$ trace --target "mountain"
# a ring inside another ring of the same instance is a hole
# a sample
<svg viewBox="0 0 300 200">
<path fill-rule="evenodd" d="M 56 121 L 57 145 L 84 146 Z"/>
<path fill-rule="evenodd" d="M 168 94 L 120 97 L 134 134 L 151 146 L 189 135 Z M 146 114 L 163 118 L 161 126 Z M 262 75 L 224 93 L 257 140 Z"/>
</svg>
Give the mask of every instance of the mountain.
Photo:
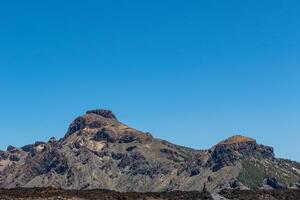
<svg viewBox="0 0 300 200">
<path fill-rule="evenodd" d="M 181 146 L 162 140 L 154 138 L 150 133 L 144 133 L 119 122 L 117 118 L 111 111 L 98 109 L 89 111 L 84 115 L 77 118 L 71 123 L 65 136 L 59 140 L 52 138 L 47 142 L 37 142 L 18 148 L 9 145 L 6 151 L 0 151 L 0 187 L 4 188 L 25 187 L 54 187 L 68 189 L 92 189 L 97 188 L 121 191 L 127 191 L 148 192 L 181 190 L 185 191 L 194 190 L 201 190 L 216 191 L 226 188 L 256 189 L 261 188 L 285 188 L 289 187 L 300 188 L 300 164 L 293 161 L 275 158 L 273 148 L 258 144 L 254 139 L 236 135 L 225 140 L 206 150 L 198 150 Z"/>
</svg>

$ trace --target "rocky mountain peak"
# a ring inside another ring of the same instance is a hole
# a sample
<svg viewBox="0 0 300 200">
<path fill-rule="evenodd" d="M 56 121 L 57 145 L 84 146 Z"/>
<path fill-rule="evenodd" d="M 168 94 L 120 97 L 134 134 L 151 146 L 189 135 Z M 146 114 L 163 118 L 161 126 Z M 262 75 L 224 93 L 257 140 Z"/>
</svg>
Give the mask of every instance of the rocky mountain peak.
<svg viewBox="0 0 300 200">
<path fill-rule="evenodd" d="M 102 145 L 102 143 L 129 143 L 135 141 L 141 142 L 142 143 L 151 140 L 151 136 L 142 132 L 129 127 L 123 123 L 119 122 L 115 116 L 110 110 L 97 109 L 93 110 L 87 111 L 85 115 L 76 118 L 70 125 L 67 133 L 65 139 L 72 135 L 76 134 L 76 140 L 80 141 L 84 139 L 84 140 Z M 68 141 L 73 143 L 75 139 L 74 138 Z M 84 142 L 78 142 L 82 145 Z"/>
<path fill-rule="evenodd" d="M 111 110 L 101 109 L 96 109 L 94 110 L 90 110 L 85 113 L 88 114 L 94 114 L 99 115 L 105 118 L 113 119 L 117 120 L 116 116 L 115 116 Z"/>
<path fill-rule="evenodd" d="M 266 158 L 273 158 L 274 156 L 274 151 L 272 147 L 267 146 L 259 144 L 257 144 L 256 140 L 251 138 L 239 135 L 235 135 L 217 144 L 215 150 L 221 150 L 221 151 L 225 150 L 233 154 L 239 155 L 243 157 L 253 157 L 265 159 Z"/>
<path fill-rule="evenodd" d="M 248 143 L 246 142 L 256 143 L 256 140 L 251 138 L 240 135 L 235 135 L 231 137 L 229 137 L 229 138 L 225 140 L 220 142 L 219 145 L 227 145 L 239 143 Z"/>
<path fill-rule="evenodd" d="M 251 158 L 260 159 L 265 159 L 274 158 L 274 152 L 273 148 L 268 146 L 257 144 L 255 139 L 250 138 L 239 135 L 235 135 L 219 143 L 212 148 L 212 160 L 215 162 L 214 171 L 216 171 L 220 169 L 225 166 L 230 166 L 234 165 L 239 161 L 243 159 Z"/>
<path fill-rule="evenodd" d="M 103 109 L 97 109 L 93 110 L 86 111 L 86 115 L 80 116 L 75 119 L 70 125 L 68 129 L 67 133 L 65 137 L 67 137 L 78 131 L 82 130 L 86 128 L 91 128 L 93 129 L 98 128 L 102 128 L 105 126 L 114 126 L 119 123 L 117 120 L 116 116 L 114 115 L 112 111 Z"/>
</svg>

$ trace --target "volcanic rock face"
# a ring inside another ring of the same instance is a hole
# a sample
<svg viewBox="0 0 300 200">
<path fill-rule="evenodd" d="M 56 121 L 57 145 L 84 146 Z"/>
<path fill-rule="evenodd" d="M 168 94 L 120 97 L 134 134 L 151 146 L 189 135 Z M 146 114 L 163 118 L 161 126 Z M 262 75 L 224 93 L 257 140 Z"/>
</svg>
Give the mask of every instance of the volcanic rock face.
<svg viewBox="0 0 300 200">
<path fill-rule="evenodd" d="M 265 188 L 270 189 L 287 189 L 287 186 L 284 185 L 279 183 L 278 182 L 275 178 L 266 178 L 265 180 L 264 178 L 264 183 L 263 183 Z"/>
<path fill-rule="evenodd" d="M 101 109 L 97 109 L 95 110 L 90 110 L 85 113 L 88 114 L 94 114 L 99 115 L 105 118 L 109 118 L 112 119 L 117 120 L 117 119 L 113 113 L 111 112 L 113 111 Z"/>
<path fill-rule="evenodd" d="M 212 155 L 212 159 L 215 164 L 213 167 L 213 171 L 216 171 L 226 166 L 234 165 L 241 159 L 245 157 L 249 157 L 259 159 L 270 159 L 274 158 L 274 152 L 272 147 L 270 147 L 262 145 L 258 145 L 254 139 L 249 138 L 241 136 L 233 136 L 233 137 L 226 139 L 228 140 L 223 141 L 216 145 L 213 149 Z"/>
<path fill-rule="evenodd" d="M 209 191 L 225 188 L 233 188 L 262 187 L 266 182 L 267 178 L 272 178 L 280 171 L 285 171 L 285 179 L 273 178 L 286 184 L 291 184 L 300 180 L 300 168 L 299 163 L 276 159 L 272 148 L 257 144 L 255 140 L 240 136 L 234 136 L 222 142 L 207 150 L 197 150 L 180 146 L 161 140 L 153 138 L 151 134 L 142 132 L 129 127 L 118 121 L 116 117 L 110 110 L 90 110 L 84 115 L 77 118 L 71 123 L 67 132 L 63 138 L 59 140 L 52 138 L 46 143 L 38 142 L 20 148 L 10 147 L 5 151 L 0 151 L 0 187 L 10 188 L 17 187 L 43 187 L 48 186 L 69 189 L 107 189 L 119 191 L 136 191 L 140 192 L 182 190 L 202 190 L 204 186 Z M 248 176 L 253 177 L 253 168 L 249 167 L 249 163 L 255 163 L 254 166 L 265 166 L 266 173 L 262 173 L 260 181 L 253 183 L 248 181 Z M 271 168 L 276 165 L 276 170 Z"/>
</svg>

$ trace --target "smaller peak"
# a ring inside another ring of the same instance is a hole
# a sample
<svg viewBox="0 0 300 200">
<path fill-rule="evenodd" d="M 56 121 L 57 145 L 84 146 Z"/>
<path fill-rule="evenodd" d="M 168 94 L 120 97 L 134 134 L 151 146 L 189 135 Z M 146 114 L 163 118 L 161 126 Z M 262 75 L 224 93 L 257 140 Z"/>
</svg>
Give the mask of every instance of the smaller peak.
<svg viewBox="0 0 300 200">
<path fill-rule="evenodd" d="M 116 116 L 115 116 L 111 110 L 101 109 L 96 109 L 94 110 L 90 110 L 85 113 L 88 114 L 94 114 L 99 115 L 105 118 L 113 119 L 117 120 Z"/>
<path fill-rule="evenodd" d="M 57 141 L 55 137 L 51 137 L 49 140 L 49 142 L 53 143 Z"/>
<path fill-rule="evenodd" d="M 7 151 L 12 151 L 16 150 L 16 147 L 15 147 L 11 145 L 10 144 L 7 148 Z"/>
<path fill-rule="evenodd" d="M 219 143 L 220 144 L 232 144 L 239 143 L 252 142 L 256 142 L 256 140 L 252 138 L 243 136 L 241 135 L 235 135 L 233 136 L 232 136 L 225 140 Z"/>
</svg>

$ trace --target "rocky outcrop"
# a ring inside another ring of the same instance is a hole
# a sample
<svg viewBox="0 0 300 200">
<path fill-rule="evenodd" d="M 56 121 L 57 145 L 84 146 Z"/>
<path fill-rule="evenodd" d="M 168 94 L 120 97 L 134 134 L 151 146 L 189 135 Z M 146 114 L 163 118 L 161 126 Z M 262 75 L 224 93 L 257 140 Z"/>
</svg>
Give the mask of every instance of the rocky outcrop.
<svg viewBox="0 0 300 200">
<path fill-rule="evenodd" d="M 0 149 L 0 162 L 2 160 L 6 160 L 7 159 L 9 155 L 6 151 L 1 151 Z"/>
<path fill-rule="evenodd" d="M 232 179 L 229 183 L 231 188 L 236 189 L 241 187 L 241 183 L 236 179 Z"/>
<path fill-rule="evenodd" d="M 232 166 L 236 164 L 241 159 L 245 157 L 252 157 L 258 159 L 265 159 L 274 158 L 274 151 L 272 147 L 270 147 L 262 145 L 258 145 L 254 139 L 247 138 L 247 137 L 238 136 L 234 136 L 222 142 L 221 142 L 214 147 L 212 149 L 212 154 L 210 163 L 212 163 L 213 171 L 217 171 L 223 167 L 228 166 Z"/>
<path fill-rule="evenodd" d="M 263 188 L 268 189 L 285 189 L 289 188 L 285 185 L 280 183 L 274 178 L 266 178 L 265 180 L 264 178 L 263 184 Z"/>
<path fill-rule="evenodd" d="M 103 109 L 97 109 L 95 110 L 90 110 L 85 113 L 88 114 L 94 114 L 102 116 L 102 117 L 112 119 L 117 120 L 116 116 L 114 115 L 112 111 Z"/>
</svg>

